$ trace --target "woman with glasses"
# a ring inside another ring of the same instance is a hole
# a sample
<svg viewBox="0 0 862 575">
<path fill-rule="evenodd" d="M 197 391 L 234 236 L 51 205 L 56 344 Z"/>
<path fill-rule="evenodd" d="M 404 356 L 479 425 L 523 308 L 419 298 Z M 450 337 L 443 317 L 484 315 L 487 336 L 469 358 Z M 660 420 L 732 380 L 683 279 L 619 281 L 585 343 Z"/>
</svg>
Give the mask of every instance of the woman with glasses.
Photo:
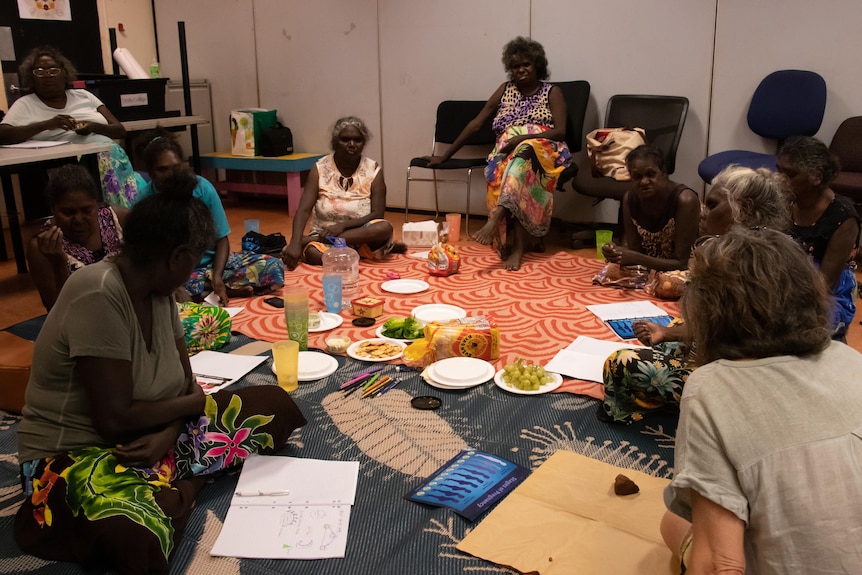
<svg viewBox="0 0 862 575">
<path fill-rule="evenodd" d="M 823 142 L 811 137 L 796 137 L 786 140 L 778 154 L 777 170 L 787 177 L 793 200 L 792 207 L 793 223 L 791 234 L 804 248 L 823 275 L 832 293 L 834 301 L 832 315 L 833 338 L 846 342 L 846 332 L 852 322 L 856 309 L 855 257 L 858 247 L 860 228 L 860 220 L 852 201 L 845 196 L 837 195 L 829 186 L 840 170 L 840 166 Z"/>
<path fill-rule="evenodd" d="M 682 313 L 697 350 L 698 367 L 689 378 L 682 396 L 676 439 L 674 477 L 664 494 L 668 510 L 660 528 L 669 548 L 680 556 L 685 573 L 858 574 L 862 561 L 862 398 L 858 374 L 862 372 L 862 354 L 845 345 L 830 341 L 829 294 L 823 278 L 792 238 L 775 230 L 736 229 L 704 243 L 694 251 L 689 283 L 681 301 Z"/>
<path fill-rule="evenodd" d="M 684 324 L 675 324 L 667 327 L 651 322 L 641 321 L 634 324 L 634 332 L 641 343 L 652 347 L 648 349 L 624 349 L 613 353 L 606 360 L 603 373 L 605 396 L 598 415 L 601 420 L 627 424 L 641 420 L 650 414 L 676 410 L 686 381 L 693 368 L 690 358 L 688 327 Z M 695 245 L 728 232 L 734 226 L 745 228 L 762 227 L 783 231 L 789 227 L 789 203 L 785 180 L 767 169 L 754 170 L 730 165 L 717 175 L 705 198 L 701 213 L 700 225 L 703 236 L 696 241 Z"/>
<path fill-rule="evenodd" d="M 100 153 L 98 159 L 100 180 L 105 201 L 113 205 L 130 207 L 138 190 L 146 183 L 133 169 L 126 153 L 114 140 L 123 140 L 127 134 L 125 128 L 98 98 L 86 89 L 72 89 L 72 83 L 78 76 L 73 64 L 54 47 L 39 47 L 29 52 L 19 65 L 19 77 L 22 90 L 28 92 L 13 103 L 0 124 L 0 144 L 19 143 L 30 139 L 79 143 L 101 142 L 113 145 L 109 151 Z M 25 206 L 30 202 L 38 213 L 28 215 L 35 218 L 49 214 L 45 201 L 33 204 L 33 193 L 24 198 Z"/>
</svg>

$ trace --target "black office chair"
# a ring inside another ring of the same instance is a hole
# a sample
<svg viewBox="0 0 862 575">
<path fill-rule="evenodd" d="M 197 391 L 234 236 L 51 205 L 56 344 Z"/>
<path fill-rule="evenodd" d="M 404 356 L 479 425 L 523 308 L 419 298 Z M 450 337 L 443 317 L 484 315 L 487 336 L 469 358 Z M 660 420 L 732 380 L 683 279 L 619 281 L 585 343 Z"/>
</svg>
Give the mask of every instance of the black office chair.
<svg viewBox="0 0 862 575">
<path fill-rule="evenodd" d="M 687 98 L 678 96 L 646 95 L 613 95 L 608 102 L 603 127 L 613 128 L 626 127 L 639 127 L 645 130 L 647 143 L 657 146 L 664 156 L 666 173 L 671 174 L 675 171 L 676 154 L 687 114 L 689 103 Z M 618 181 L 610 177 L 594 176 L 591 169 L 587 168 L 579 171 L 572 182 L 572 187 L 576 192 L 595 198 L 593 206 L 606 199 L 622 200 L 625 193 L 630 187 L 630 181 Z M 620 204 L 617 224 L 621 223 L 622 204 Z"/>
<path fill-rule="evenodd" d="M 589 101 L 590 87 L 589 81 L 579 81 L 558 82 L 554 83 L 561 88 L 567 109 L 566 134 L 566 142 L 570 152 L 574 154 L 582 149 L 583 143 L 583 127 L 586 110 Z M 577 175 L 579 168 L 576 163 L 572 161 L 572 165 L 564 169 L 558 179 L 556 189 L 563 190 L 563 186 Z"/>
<path fill-rule="evenodd" d="M 434 167 L 431 178 L 420 178 L 412 175 L 412 168 L 421 168 L 428 169 L 428 161 L 422 157 L 413 157 L 407 169 L 407 179 L 405 193 L 405 221 L 407 221 L 409 208 L 410 186 L 411 181 L 429 181 L 434 183 L 435 205 L 435 217 L 439 216 L 439 198 L 437 182 L 458 182 L 466 185 L 466 199 L 465 226 L 469 230 L 471 175 L 474 168 L 484 168 L 487 164 L 487 154 L 481 157 L 459 158 L 452 158 Z M 469 122 L 478 115 L 486 101 L 462 101 L 448 100 L 440 103 L 437 109 L 435 129 L 430 156 L 439 154 L 437 144 L 451 145 Z M 465 142 L 464 146 L 488 146 L 488 153 L 495 142 L 495 137 L 490 120 Z M 436 173 L 441 170 L 449 172 L 460 170 L 464 172 L 464 178 L 438 178 Z"/>
</svg>

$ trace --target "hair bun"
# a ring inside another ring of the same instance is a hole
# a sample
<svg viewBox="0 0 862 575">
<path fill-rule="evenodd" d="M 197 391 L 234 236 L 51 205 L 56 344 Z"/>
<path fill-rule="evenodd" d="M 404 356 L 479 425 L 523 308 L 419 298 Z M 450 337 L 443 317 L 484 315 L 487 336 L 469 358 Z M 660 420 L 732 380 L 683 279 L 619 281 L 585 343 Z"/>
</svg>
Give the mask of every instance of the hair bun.
<svg viewBox="0 0 862 575">
<path fill-rule="evenodd" d="M 181 167 L 168 174 L 160 184 L 158 192 L 174 200 L 187 202 L 193 197 L 193 193 L 198 184 L 197 176 L 189 168 Z"/>
</svg>

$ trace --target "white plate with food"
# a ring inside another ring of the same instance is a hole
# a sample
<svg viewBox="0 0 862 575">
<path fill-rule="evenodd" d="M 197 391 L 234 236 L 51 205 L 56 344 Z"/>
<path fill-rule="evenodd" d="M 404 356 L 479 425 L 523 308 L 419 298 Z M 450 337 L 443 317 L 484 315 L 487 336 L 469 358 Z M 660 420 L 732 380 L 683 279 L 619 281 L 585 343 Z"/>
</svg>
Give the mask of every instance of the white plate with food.
<svg viewBox="0 0 862 575">
<path fill-rule="evenodd" d="M 513 385 L 507 384 L 503 379 L 504 370 L 501 369 L 495 374 L 494 379 L 495 384 L 500 388 L 511 393 L 525 395 L 534 395 L 547 393 L 555 390 L 562 385 L 563 379 L 560 374 L 549 372 L 545 374 L 553 379 L 550 382 L 541 384 L 539 388 L 535 390 L 527 390 L 518 388 Z"/>
<path fill-rule="evenodd" d="M 412 316 L 417 320 L 423 323 L 429 323 L 434 321 L 439 322 L 461 319 L 467 316 L 466 311 L 460 307 L 448 304 L 427 304 L 418 306 L 412 310 Z"/>
<path fill-rule="evenodd" d="M 346 352 L 348 356 L 358 360 L 367 361 L 380 362 L 393 360 L 401 357 L 406 344 L 397 340 L 386 338 L 373 338 L 355 342 L 348 347 Z"/>
<path fill-rule="evenodd" d="M 486 382 L 494 377 L 494 366 L 485 360 L 468 357 L 453 357 L 437 361 L 429 366 L 427 374 L 429 378 L 447 388 L 462 389 L 476 386 Z"/>
<path fill-rule="evenodd" d="M 337 359 L 327 354 L 313 351 L 300 351 L 298 359 L 298 381 L 312 381 L 324 378 L 335 372 L 339 366 Z M 276 373 L 276 366 L 273 360 L 272 367 L 273 373 Z"/>
<path fill-rule="evenodd" d="M 379 326 L 375 333 L 379 338 L 395 340 L 396 341 L 402 342 L 408 345 L 417 339 L 422 338 L 421 334 L 419 337 L 411 339 L 405 338 L 401 338 L 391 337 L 383 333 L 384 331 L 384 326 Z"/>
<path fill-rule="evenodd" d="M 410 279 L 397 279 L 384 282 L 381 285 L 381 289 L 384 291 L 397 294 L 411 294 L 423 292 L 430 287 L 428 283 L 422 280 Z"/>
<path fill-rule="evenodd" d="M 309 333 L 314 333 L 328 331 L 340 326 L 343 322 L 342 316 L 332 313 L 320 311 L 319 313 L 320 317 L 320 324 L 317 328 L 308 328 Z"/>
</svg>

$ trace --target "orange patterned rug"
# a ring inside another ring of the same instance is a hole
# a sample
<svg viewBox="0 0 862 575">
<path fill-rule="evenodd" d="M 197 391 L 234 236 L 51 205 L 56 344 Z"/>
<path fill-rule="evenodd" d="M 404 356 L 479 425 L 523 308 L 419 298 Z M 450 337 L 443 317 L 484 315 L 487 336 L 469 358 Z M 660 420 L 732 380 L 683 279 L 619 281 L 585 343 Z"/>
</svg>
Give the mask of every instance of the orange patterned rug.
<svg viewBox="0 0 862 575">
<path fill-rule="evenodd" d="M 363 328 L 352 326 L 352 310 L 343 310 L 344 323 L 333 331 L 309 334 L 309 347 L 325 348 L 325 338 L 334 333 L 343 333 L 354 341 L 375 336 L 375 332 L 389 317 L 410 315 L 413 308 L 421 304 L 443 303 L 461 306 L 471 315 L 488 315 L 495 320 L 501 332 L 501 356 L 497 363 L 497 369 L 521 356 L 544 365 L 561 349 L 567 346 L 579 335 L 614 341 L 617 337 L 587 309 L 587 305 L 651 299 L 641 291 L 622 290 L 593 285 L 591 279 L 602 267 L 603 261 L 560 252 L 553 254 L 527 254 L 519 271 L 506 271 L 492 248 L 469 242 L 457 246 L 462 259 L 459 273 L 446 277 L 429 276 L 426 261 L 409 255 L 396 255 L 382 262 L 361 261 L 361 295 L 375 296 L 384 300 L 384 312 L 373 327 Z M 231 305 L 244 305 L 246 309 L 233 319 L 233 329 L 255 339 L 274 341 L 287 337 L 283 312 L 264 303 L 262 296 L 245 300 L 233 299 Z M 320 267 L 301 264 L 296 270 L 285 274 L 285 284 L 307 286 L 311 306 L 324 310 Z M 431 285 L 429 289 L 418 294 L 402 295 L 384 292 L 380 287 L 389 271 L 397 272 L 404 279 L 423 279 Z M 602 385 L 568 379 L 559 390 L 589 395 L 601 399 L 603 395 Z M 676 302 L 652 300 L 671 315 L 678 315 L 679 309 Z"/>
</svg>

